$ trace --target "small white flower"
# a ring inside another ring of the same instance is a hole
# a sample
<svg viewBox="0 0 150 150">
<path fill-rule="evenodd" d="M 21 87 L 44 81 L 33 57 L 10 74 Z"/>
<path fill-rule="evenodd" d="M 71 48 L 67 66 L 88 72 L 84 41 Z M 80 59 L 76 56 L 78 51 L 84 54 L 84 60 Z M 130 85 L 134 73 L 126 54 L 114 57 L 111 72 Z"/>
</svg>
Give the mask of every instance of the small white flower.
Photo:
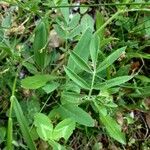
<svg viewBox="0 0 150 150">
<path fill-rule="evenodd" d="M 133 110 L 130 114 L 130 117 L 133 118 L 134 118 L 134 114 Z"/>
</svg>

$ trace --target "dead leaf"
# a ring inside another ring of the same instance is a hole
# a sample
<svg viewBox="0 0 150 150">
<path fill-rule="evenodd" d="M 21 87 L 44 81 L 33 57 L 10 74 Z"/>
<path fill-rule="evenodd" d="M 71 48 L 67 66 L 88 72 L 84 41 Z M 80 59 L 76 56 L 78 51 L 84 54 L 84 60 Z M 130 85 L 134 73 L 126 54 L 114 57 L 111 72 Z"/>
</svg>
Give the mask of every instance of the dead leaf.
<svg viewBox="0 0 150 150">
<path fill-rule="evenodd" d="M 122 113 L 118 112 L 117 112 L 116 116 L 117 114 L 117 122 L 122 126 L 124 121 L 123 118 L 123 117 Z"/>
<path fill-rule="evenodd" d="M 49 39 L 49 46 L 53 48 L 56 48 L 60 46 L 62 42 L 62 41 L 57 34 L 55 30 L 51 30 L 50 32 Z"/>
<path fill-rule="evenodd" d="M 146 113 L 145 116 L 146 122 L 149 128 L 150 128 L 150 112 L 148 113 Z"/>
</svg>

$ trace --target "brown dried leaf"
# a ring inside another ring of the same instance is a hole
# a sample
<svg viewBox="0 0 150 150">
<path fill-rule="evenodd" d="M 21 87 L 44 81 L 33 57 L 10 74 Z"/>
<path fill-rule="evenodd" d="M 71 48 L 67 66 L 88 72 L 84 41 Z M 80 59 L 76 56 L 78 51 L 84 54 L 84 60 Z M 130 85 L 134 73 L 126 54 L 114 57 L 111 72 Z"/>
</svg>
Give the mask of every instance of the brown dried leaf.
<svg viewBox="0 0 150 150">
<path fill-rule="evenodd" d="M 53 48 L 56 48 L 60 46 L 62 42 L 62 41 L 57 34 L 55 30 L 51 30 L 50 32 L 49 39 L 49 46 Z"/>
<path fill-rule="evenodd" d="M 148 113 L 146 113 L 145 116 L 146 122 L 149 128 L 150 128 L 150 112 Z"/>
</svg>

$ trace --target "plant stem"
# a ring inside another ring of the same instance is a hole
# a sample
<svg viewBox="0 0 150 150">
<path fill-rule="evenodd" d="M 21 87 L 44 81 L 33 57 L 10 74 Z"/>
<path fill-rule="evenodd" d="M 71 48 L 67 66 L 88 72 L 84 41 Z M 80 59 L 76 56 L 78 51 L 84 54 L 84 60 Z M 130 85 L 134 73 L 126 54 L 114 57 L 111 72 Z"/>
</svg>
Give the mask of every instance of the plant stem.
<svg viewBox="0 0 150 150">
<path fill-rule="evenodd" d="M 96 73 L 96 69 L 94 69 L 92 79 L 91 87 L 89 93 L 88 97 L 89 95 L 89 99 L 91 96 L 94 84 Z"/>
<path fill-rule="evenodd" d="M 99 4 L 89 4 L 75 5 L 66 5 L 52 6 L 48 7 L 51 8 L 55 8 L 55 9 L 59 8 L 74 7 L 93 7 L 108 6 L 120 6 L 131 5 L 135 6 L 144 5 L 148 5 L 146 6 L 150 5 L 150 4 L 148 1 L 147 3 L 145 2 L 143 3 L 107 3 L 103 4 L 105 3 L 101 4 L 103 3 Z"/>
<path fill-rule="evenodd" d="M 113 17 L 110 17 L 98 30 L 94 33 L 97 34 L 103 30 L 111 21 L 112 23 L 112 19 L 113 20 L 123 11 L 117 11 L 116 13 L 111 16 Z"/>
</svg>

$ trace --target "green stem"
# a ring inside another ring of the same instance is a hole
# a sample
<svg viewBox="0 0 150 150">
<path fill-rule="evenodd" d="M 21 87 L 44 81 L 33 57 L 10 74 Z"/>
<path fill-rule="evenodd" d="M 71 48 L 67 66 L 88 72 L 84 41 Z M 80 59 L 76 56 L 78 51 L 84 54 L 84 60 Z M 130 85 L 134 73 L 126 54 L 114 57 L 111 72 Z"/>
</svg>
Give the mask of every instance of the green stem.
<svg viewBox="0 0 150 150">
<path fill-rule="evenodd" d="M 89 93 L 88 97 L 89 95 L 89 99 L 90 98 L 92 94 L 94 84 L 96 73 L 96 69 L 94 69 L 93 74 L 91 86 Z"/>
<path fill-rule="evenodd" d="M 135 6 L 144 5 L 144 6 L 148 5 L 146 6 L 150 5 L 150 3 L 149 2 L 145 3 L 146 2 L 142 3 L 112 3 L 98 4 L 89 4 L 75 5 L 66 5 L 52 6 L 48 7 L 51 8 L 57 8 L 55 9 L 59 8 L 74 7 L 93 7 L 108 6 L 123 6 L 130 5 Z"/>
<path fill-rule="evenodd" d="M 110 17 L 98 30 L 94 33 L 97 34 L 103 30 L 108 24 L 112 22 L 112 20 L 114 20 L 118 15 L 123 13 L 130 12 L 139 11 L 150 12 L 150 9 L 144 8 L 140 8 L 142 9 L 130 9 L 122 10 L 118 10 L 114 15 L 113 13 L 112 17 Z"/>
<path fill-rule="evenodd" d="M 116 13 L 111 16 L 113 17 L 110 17 L 98 30 L 94 33 L 97 34 L 103 30 L 108 24 L 112 22 L 112 20 L 113 20 L 123 11 L 117 11 Z"/>
</svg>

